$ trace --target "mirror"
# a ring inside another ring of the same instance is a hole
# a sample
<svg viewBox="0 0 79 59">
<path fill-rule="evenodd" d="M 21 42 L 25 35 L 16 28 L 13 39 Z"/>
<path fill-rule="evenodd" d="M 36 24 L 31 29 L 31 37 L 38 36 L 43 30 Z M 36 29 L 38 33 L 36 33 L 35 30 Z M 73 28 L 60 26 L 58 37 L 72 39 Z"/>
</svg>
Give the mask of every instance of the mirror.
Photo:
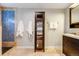
<svg viewBox="0 0 79 59">
<path fill-rule="evenodd" d="M 71 10 L 69 11 L 70 15 L 70 28 L 79 28 L 79 5 L 73 8 L 68 9 Z"/>
</svg>

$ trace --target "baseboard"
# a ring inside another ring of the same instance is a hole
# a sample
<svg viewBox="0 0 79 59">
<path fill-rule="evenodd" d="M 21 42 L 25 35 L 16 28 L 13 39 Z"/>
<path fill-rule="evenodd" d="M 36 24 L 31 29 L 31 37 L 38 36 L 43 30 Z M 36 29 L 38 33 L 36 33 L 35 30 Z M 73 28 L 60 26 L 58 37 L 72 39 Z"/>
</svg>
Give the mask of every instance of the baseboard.
<svg viewBox="0 0 79 59">
<path fill-rule="evenodd" d="M 2 46 L 5 47 L 11 47 L 16 46 L 16 42 L 2 42 Z"/>
<path fill-rule="evenodd" d="M 18 48 L 32 48 L 33 49 L 35 47 L 31 46 L 15 46 Z"/>
<path fill-rule="evenodd" d="M 15 46 L 18 48 L 33 48 L 34 50 L 34 46 Z M 47 46 L 44 48 L 62 48 L 59 46 Z"/>
<path fill-rule="evenodd" d="M 61 46 L 47 46 L 44 48 L 61 48 Z"/>
</svg>

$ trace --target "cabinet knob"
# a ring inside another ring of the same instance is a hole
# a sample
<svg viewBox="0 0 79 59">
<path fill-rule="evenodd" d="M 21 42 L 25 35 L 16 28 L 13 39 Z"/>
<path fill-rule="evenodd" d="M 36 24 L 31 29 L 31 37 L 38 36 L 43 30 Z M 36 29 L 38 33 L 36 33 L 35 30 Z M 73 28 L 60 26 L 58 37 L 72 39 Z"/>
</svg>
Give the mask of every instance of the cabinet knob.
<svg viewBox="0 0 79 59">
<path fill-rule="evenodd" d="M 37 43 L 37 48 L 39 46 Z"/>
</svg>

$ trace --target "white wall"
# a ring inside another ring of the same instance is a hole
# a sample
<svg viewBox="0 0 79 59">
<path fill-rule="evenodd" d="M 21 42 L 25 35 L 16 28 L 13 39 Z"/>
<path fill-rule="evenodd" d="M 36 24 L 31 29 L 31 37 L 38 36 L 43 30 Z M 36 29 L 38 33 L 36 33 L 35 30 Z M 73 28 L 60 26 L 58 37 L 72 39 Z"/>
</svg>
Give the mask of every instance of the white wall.
<svg viewBox="0 0 79 59">
<path fill-rule="evenodd" d="M 45 26 L 46 28 L 46 37 L 45 35 L 46 39 L 44 40 L 46 40 L 45 44 L 46 42 L 46 46 L 50 46 L 61 47 L 62 45 L 62 37 L 64 30 L 64 11 L 62 10 L 47 10 L 46 13 L 46 20 L 45 18 L 46 22 Z M 48 26 L 47 21 L 49 22 L 50 20 L 52 22 L 57 21 L 58 23 L 57 29 L 55 30 L 49 30 Z"/>
<path fill-rule="evenodd" d="M 65 24 L 64 23 L 65 31 L 64 29 L 65 33 L 75 33 L 79 32 L 79 28 L 70 28 L 69 25 L 70 25 L 69 18 L 69 10 L 68 7 L 65 11 L 65 22 L 64 20 Z"/>
<path fill-rule="evenodd" d="M 18 22 L 21 20 L 23 21 L 24 25 L 24 34 L 23 38 L 16 38 L 17 46 L 26 47 L 33 47 L 34 43 L 33 44 L 34 40 L 35 39 L 29 39 L 28 36 L 27 31 L 26 31 L 28 27 L 28 22 L 31 21 L 29 20 L 34 21 L 34 12 L 32 10 L 24 9 L 16 9 L 16 21 L 15 19 L 16 25 L 15 24 L 16 29 L 15 27 L 16 30 L 14 31 L 17 31 Z"/>
<path fill-rule="evenodd" d="M 16 23 L 16 28 L 15 28 L 17 31 L 17 24 L 19 20 L 23 20 L 25 28 L 26 31 L 28 24 L 29 19 L 30 20 L 33 20 L 33 27 L 34 27 L 35 13 L 35 11 L 45 11 L 45 47 L 61 47 L 62 45 L 62 37 L 64 30 L 64 10 L 51 10 L 43 9 L 45 10 L 41 9 L 16 9 L 16 21 L 15 19 Z M 16 39 L 17 45 L 17 46 L 26 47 L 34 47 L 34 38 L 32 39 L 28 39 L 28 38 L 27 34 L 25 37 L 25 34 L 23 39 L 20 39 L 22 38 Z M 49 30 L 48 26 L 48 22 L 50 21 L 54 22 L 52 21 L 57 21 L 58 22 L 58 26 L 56 30 Z M 34 32 L 34 29 L 33 30 Z M 26 32 L 25 33 L 26 35 Z"/>
</svg>

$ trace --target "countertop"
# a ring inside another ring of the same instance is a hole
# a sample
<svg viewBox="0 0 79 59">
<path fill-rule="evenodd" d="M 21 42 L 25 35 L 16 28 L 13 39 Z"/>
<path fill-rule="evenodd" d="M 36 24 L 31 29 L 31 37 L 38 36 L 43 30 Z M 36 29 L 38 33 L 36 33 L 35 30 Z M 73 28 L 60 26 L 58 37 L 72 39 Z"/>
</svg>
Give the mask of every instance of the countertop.
<svg viewBox="0 0 79 59">
<path fill-rule="evenodd" d="M 79 39 L 79 35 L 76 34 L 66 33 L 65 32 L 64 36 L 67 36 L 72 38 Z"/>
</svg>

